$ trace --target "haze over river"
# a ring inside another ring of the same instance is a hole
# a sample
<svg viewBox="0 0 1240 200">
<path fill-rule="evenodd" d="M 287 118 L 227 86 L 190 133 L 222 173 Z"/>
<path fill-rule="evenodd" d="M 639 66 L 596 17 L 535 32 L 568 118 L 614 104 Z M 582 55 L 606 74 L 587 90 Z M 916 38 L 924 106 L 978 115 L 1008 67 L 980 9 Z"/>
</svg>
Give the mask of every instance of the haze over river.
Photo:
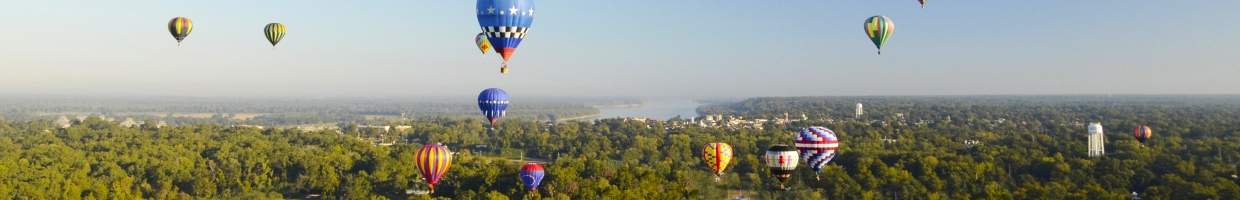
<svg viewBox="0 0 1240 200">
<path fill-rule="evenodd" d="M 623 117 L 641 117 L 659 120 L 666 120 L 680 115 L 682 118 L 697 117 L 696 108 L 703 104 L 689 99 L 647 99 L 641 104 L 606 106 L 599 106 L 600 113 L 597 118 L 601 119 Z"/>
</svg>

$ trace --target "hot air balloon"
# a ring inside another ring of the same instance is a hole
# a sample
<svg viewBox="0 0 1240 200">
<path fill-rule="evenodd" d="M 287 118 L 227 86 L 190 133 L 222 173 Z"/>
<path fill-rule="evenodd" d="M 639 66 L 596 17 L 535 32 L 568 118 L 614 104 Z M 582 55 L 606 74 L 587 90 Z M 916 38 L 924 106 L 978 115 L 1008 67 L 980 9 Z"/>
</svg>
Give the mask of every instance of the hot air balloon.
<svg viewBox="0 0 1240 200">
<path fill-rule="evenodd" d="M 881 50 L 884 45 L 894 32 L 895 26 L 891 19 L 885 16 L 872 16 L 866 20 L 864 25 L 865 31 L 867 35 L 870 39 L 876 46 L 878 50 L 878 54 L 882 55 L 881 54 Z"/>
<path fill-rule="evenodd" d="M 927 0 L 918 0 L 918 1 L 923 9 L 924 7 L 925 9 L 925 6 L 927 2 Z"/>
<path fill-rule="evenodd" d="M 720 176 L 727 167 L 733 156 L 732 147 L 725 143 L 710 143 L 705 145 L 703 152 L 703 157 L 702 157 L 706 164 L 716 176 L 715 178 L 717 182 Z"/>
<path fill-rule="evenodd" d="M 274 46 L 277 45 L 284 36 L 286 31 L 286 26 L 280 23 L 270 23 L 265 26 L 264 31 L 265 36 L 270 43 Z"/>
<path fill-rule="evenodd" d="M 497 88 L 488 88 L 481 92 L 478 97 L 478 105 L 483 115 L 484 115 L 493 127 L 496 124 L 497 120 L 506 114 L 506 110 L 509 104 L 509 95 L 504 90 Z"/>
<path fill-rule="evenodd" d="M 1148 126 L 1142 125 L 1134 129 L 1134 138 L 1136 138 L 1139 142 L 1143 144 L 1144 143 L 1152 136 L 1152 129 Z"/>
<path fill-rule="evenodd" d="M 536 190 L 545 174 L 544 168 L 540 164 L 531 162 L 524 165 L 521 170 L 519 174 L 522 181 L 524 185 L 528 190 L 532 191 Z"/>
<path fill-rule="evenodd" d="M 182 41 L 189 35 L 193 28 L 191 20 L 185 17 L 174 17 L 168 24 L 168 28 L 173 37 L 177 40 L 178 47 L 180 46 Z"/>
<path fill-rule="evenodd" d="M 826 164 L 832 160 L 839 145 L 839 140 L 832 130 L 822 127 L 815 126 L 806 128 L 800 130 L 795 141 L 795 145 L 803 159 L 816 173 L 821 171 Z"/>
<path fill-rule="evenodd" d="M 476 6 L 477 19 L 484 34 L 488 37 L 489 41 L 493 46 L 496 52 L 500 54 L 503 59 L 503 63 L 500 72 L 505 73 L 509 61 L 522 41 L 527 35 L 527 33 L 532 24 L 535 14 L 535 7 L 534 0 L 478 0 Z"/>
<path fill-rule="evenodd" d="M 431 193 L 434 193 L 435 186 L 446 173 L 451 165 L 453 153 L 444 145 L 437 143 L 425 145 L 415 153 L 415 164 L 423 178 L 428 183 Z"/>
<path fill-rule="evenodd" d="M 768 168 L 771 171 L 772 175 L 780 181 L 780 188 L 787 189 L 784 185 L 794 171 L 798 164 L 799 159 L 799 155 L 795 148 L 785 145 L 779 144 L 771 147 L 767 150 L 764 157 Z"/>
<path fill-rule="evenodd" d="M 480 50 L 482 54 L 486 54 L 491 48 L 491 45 L 488 38 L 487 38 L 485 33 L 478 33 L 480 34 L 476 35 L 475 40 L 476 44 Z"/>
</svg>

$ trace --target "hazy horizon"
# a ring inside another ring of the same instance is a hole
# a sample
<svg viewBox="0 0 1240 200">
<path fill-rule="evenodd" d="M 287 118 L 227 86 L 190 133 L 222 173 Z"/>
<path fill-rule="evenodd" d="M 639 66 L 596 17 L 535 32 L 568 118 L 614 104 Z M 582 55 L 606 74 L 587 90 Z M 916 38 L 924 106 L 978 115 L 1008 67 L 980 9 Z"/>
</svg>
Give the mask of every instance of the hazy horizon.
<svg viewBox="0 0 1240 200">
<path fill-rule="evenodd" d="M 757 98 L 843 98 L 847 99 L 860 98 L 944 98 L 967 99 L 1002 98 L 1068 98 L 1083 97 L 1118 98 L 1131 97 L 1154 98 L 1240 98 L 1240 94 L 965 94 L 963 95 L 827 95 L 805 96 L 567 96 L 545 95 L 522 96 L 519 101 L 526 102 L 563 102 L 578 103 L 601 102 L 617 100 L 663 101 L 670 100 L 687 100 L 713 102 L 734 102 Z M 339 101 L 343 102 L 358 101 L 397 101 L 420 102 L 445 102 L 458 101 L 462 99 L 471 100 L 478 97 L 467 95 L 383 96 L 205 96 L 171 95 L 115 94 L 0 94 L 0 98 L 9 101 L 75 100 L 138 101 L 162 101 L 167 102 L 190 101 L 235 101 L 239 102 L 254 101 Z M 462 104 L 473 104 L 473 101 L 463 101 Z"/>
<path fill-rule="evenodd" d="M 412 2 L 400 1 L 134 1 L 130 2 L 53 0 L 15 2 L 0 8 L 0 24 L 7 26 L 0 40 L 0 95 L 36 95 L 165 97 L 364 98 L 469 97 L 488 87 L 502 87 L 516 97 L 738 98 L 768 96 L 1045 95 L 1240 95 L 1240 57 L 1229 55 L 1240 39 L 1229 35 L 1240 30 L 1240 25 L 1225 23 L 1240 16 L 1231 10 L 1240 3 L 1223 1 L 934 1 L 923 10 L 913 2 L 872 3 L 868 1 L 695 2 L 642 0 L 624 1 L 541 1 L 532 31 L 513 60 L 511 74 L 499 76 L 495 54 L 479 55 L 471 40 L 478 31 L 473 1 Z M 890 16 L 898 28 L 880 57 L 861 31 L 864 18 L 878 14 Z M 174 16 L 190 17 L 196 28 L 179 48 L 164 26 Z M 261 36 L 262 25 L 278 21 L 288 25 L 288 36 L 274 50 Z"/>
</svg>

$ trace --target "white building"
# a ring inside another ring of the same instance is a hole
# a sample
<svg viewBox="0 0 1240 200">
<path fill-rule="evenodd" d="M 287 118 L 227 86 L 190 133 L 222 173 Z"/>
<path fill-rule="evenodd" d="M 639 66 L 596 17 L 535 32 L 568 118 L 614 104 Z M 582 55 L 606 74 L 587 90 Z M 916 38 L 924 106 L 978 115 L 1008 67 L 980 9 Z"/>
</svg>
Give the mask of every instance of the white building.
<svg viewBox="0 0 1240 200">
<path fill-rule="evenodd" d="M 65 116 L 60 116 L 54 123 L 61 128 L 69 128 L 72 124 L 70 120 Z"/>
<path fill-rule="evenodd" d="M 860 119 L 864 113 L 863 106 L 863 104 L 861 103 L 857 103 L 856 105 L 855 118 L 856 118 Z"/>
<path fill-rule="evenodd" d="M 143 122 L 136 121 L 132 118 L 127 118 L 119 124 L 119 126 L 129 128 L 137 127 L 143 125 Z"/>
<path fill-rule="evenodd" d="M 1099 157 L 1105 155 L 1105 141 L 1103 127 L 1100 123 L 1090 123 L 1088 127 L 1088 151 L 1087 153 L 1089 157 Z"/>
</svg>

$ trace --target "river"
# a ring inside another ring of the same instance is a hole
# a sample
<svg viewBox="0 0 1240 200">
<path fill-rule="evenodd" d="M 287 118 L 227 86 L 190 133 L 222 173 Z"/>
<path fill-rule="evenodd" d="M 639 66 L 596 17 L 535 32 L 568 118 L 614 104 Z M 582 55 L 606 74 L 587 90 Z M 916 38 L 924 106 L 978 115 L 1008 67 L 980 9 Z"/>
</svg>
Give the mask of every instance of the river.
<svg viewBox="0 0 1240 200">
<path fill-rule="evenodd" d="M 643 100 L 643 104 L 607 106 L 598 106 L 600 113 L 595 119 L 600 119 L 626 117 L 641 117 L 659 120 L 665 120 L 680 116 L 683 118 L 693 117 L 697 117 L 696 109 L 703 104 L 696 101 L 687 99 L 657 99 L 653 100 Z"/>
</svg>

